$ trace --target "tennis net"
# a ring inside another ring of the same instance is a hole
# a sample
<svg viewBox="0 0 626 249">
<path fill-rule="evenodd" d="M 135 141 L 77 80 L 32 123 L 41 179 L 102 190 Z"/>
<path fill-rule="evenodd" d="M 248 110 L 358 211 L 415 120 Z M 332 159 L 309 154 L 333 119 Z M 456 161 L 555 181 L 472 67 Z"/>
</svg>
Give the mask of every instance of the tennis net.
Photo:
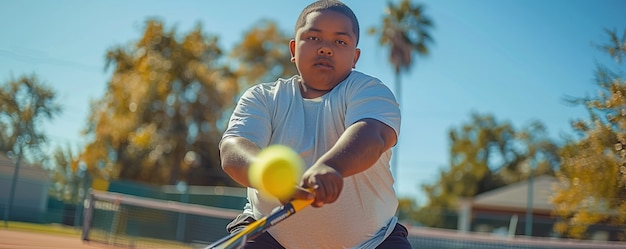
<svg viewBox="0 0 626 249">
<path fill-rule="evenodd" d="M 90 197 L 85 206 L 82 237 L 86 241 L 91 241 L 132 248 L 201 248 L 227 235 L 225 228 L 228 223 L 242 211 L 236 210 L 148 198 L 109 192 L 92 191 Z M 462 233 L 455 230 L 438 229 L 419 227 L 409 227 L 409 240 L 414 248 L 449 249 L 475 248 L 480 249 L 582 249 L 597 248 L 601 249 L 626 248 L 626 243 L 620 242 L 569 240 L 557 238 L 515 236 L 508 236 L 486 233 L 468 232 Z"/>
<path fill-rule="evenodd" d="M 463 249 L 467 248 L 486 249 L 597 249 L 609 249 L 626 248 L 626 243 L 621 242 L 576 240 L 568 239 L 540 237 L 512 236 L 499 235 L 486 233 L 468 232 L 463 233 L 459 231 L 453 230 L 426 228 L 417 227 L 409 229 L 409 239 L 414 248 L 445 249 Z"/>
<path fill-rule="evenodd" d="M 137 248 L 197 248 L 227 235 L 225 227 L 241 211 L 222 208 L 140 197 L 116 193 L 92 191 L 85 208 L 83 223 L 82 240 L 91 241 L 119 246 Z"/>
</svg>

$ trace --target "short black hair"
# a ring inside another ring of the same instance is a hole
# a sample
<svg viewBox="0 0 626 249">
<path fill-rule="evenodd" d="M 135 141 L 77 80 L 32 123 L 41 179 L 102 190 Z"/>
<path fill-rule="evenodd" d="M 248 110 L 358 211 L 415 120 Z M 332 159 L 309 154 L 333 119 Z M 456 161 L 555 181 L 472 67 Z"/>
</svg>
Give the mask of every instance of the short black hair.
<svg viewBox="0 0 626 249">
<path fill-rule="evenodd" d="M 359 32 L 360 30 L 358 21 L 354 13 L 348 6 L 341 2 L 336 0 L 320 0 L 312 3 L 303 9 L 296 22 L 295 29 L 295 33 L 297 33 L 297 30 L 302 27 L 306 25 L 306 19 L 307 15 L 313 12 L 328 10 L 334 11 L 340 13 L 344 15 L 350 19 L 352 23 L 352 30 L 356 36 L 356 40 L 357 46 L 359 39 Z"/>
</svg>

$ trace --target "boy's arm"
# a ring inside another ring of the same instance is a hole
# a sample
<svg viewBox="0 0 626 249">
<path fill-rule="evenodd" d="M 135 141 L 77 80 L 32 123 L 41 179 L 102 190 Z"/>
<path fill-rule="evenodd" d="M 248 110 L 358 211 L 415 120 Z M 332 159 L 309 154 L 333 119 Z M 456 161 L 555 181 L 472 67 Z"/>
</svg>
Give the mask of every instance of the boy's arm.
<svg viewBox="0 0 626 249">
<path fill-rule="evenodd" d="M 380 157 L 385 152 L 395 145 L 397 138 L 396 133 L 392 128 L 377 120 L 373 119 L 363 119 L 348 127 L 335 144 L 330 150 L 317 160 L 316 164 L 321 163 L 328 165 L 338 171 L 344 178 L 361 172 L 371 167 Z"/>
<path fill-rule="evenodd" d="M 397 142 L 397 136 L 394 129 L 379 121 L 374 119 L 364 119 L 355 123 L 346 129 L 336 143 L 330 150 L 317 160 L 315 164 L 304 173 L 303 180 L 303 187 L 309 188 L 314 190 L 316 200 L 313 206 L 321 206 L 325 203 L 332 203 L 337 199 L 343 186 L 343 178 L 359 173 L 371 167 L 380 157 L 383 153 L 391 148 Z"/>
<path fill-rule="evenodd" d="M 241 137 L 236 137 L 227 137 L 222 140 L 220 144 L 220 151 L 221 165 L 224 171 L 234 180 L 244 186 L 249 187 L 250 185 L 248 177 L 248 172 L 249 166 L 256 155 L 260 152 L 260 148 L 255 144 L 249 140 Z"/>
</svg>

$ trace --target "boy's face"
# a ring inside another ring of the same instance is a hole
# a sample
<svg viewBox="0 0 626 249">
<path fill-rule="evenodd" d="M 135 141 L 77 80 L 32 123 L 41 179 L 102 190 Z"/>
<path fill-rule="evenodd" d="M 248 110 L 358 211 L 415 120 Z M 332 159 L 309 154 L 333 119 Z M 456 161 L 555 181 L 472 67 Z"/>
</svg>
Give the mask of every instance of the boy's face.
<svg viewBox="0 0 626 249">
<path fill-rule="evenodd" d="M 353 31 L 351 20 L 343 14 L 333 11 L 326 10 L 313 12 L 307 15 L 305 25 L 297 30 L 295 39 L 290 41 L 290 49 L 292 56 L 292 61 L 296 63 L 296 66 L 304 82 L 303 96 L 307 98 L 319 97 L 329 91 L 346 78 L 355 66 L 360 54 L 360 50 L 356 48 L 357 38 Z"/>
</svg>

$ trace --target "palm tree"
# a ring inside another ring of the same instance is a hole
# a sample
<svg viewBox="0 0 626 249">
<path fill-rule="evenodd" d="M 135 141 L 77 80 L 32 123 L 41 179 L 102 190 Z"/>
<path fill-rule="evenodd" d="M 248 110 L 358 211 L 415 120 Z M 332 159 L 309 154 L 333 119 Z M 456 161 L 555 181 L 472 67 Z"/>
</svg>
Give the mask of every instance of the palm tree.
<svg viewBox="0 0 626 249">
<path fill-rule="evenodd" d="M 382 27 L 379 28 L 375 27 L 370 28 L 369 34 L 380 36 L 379 40 L 380 46 L 389 46 L 389 59 L 394 68 L 394 73 L 395 81 L 394 90 L 399 103 L 402 103 L 401 92 L 402 94 L 400 78 L 401 73 L 408 71 L 415 62 L 413 55 L 414 52 L 419 56 L 425 56 L 429 54 L 429 45 L 433 40 L 429 32 L 433 25 L 431 19 L 424 14 L 424 6 L 420 4 L 413 4 L 408 0 L 402 0 L 397 6 L 388 1 L 388 6 L 386 10 L 386 14 L 383 19 Z M 392 164 L 392 172 L 395 176 L 397 161 L 397 151 L 393 153 Z"/>
<path fill-rule="evenodd" d="M 622 63 L 624 57 L 626 57 L 626 29 L 625 29 L 621 38 L 619 36 L 616 31 L 612 30 L 605 29 L 605 33 L 606 32 L 610 38 L 610 42 L 608 44 L 596 46 L 602 50 L 609 54 L 611 57 L 615 59 L 618 64 Z"/>
</svg>

